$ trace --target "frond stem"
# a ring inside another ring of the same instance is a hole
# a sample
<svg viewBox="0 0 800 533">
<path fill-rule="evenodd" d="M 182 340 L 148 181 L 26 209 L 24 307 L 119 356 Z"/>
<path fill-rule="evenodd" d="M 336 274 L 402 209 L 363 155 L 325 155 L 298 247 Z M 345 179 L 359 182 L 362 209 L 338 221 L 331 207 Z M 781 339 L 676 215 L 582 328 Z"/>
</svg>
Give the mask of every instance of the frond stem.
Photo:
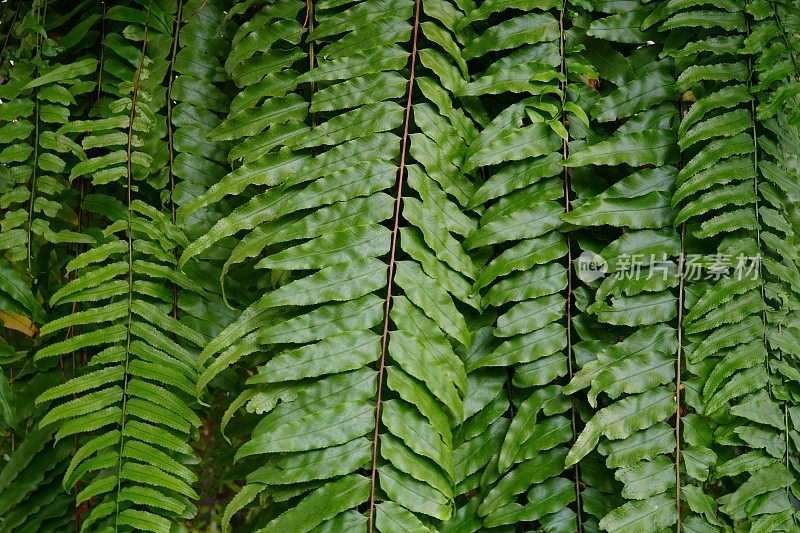
<svg viewBox="0 0 800 533">
<path fill-rule="evenodd" d="M 117 491 L 115 513 L 115 531 L 118 531 L 120 510 L 121 476 L 122 462 L 124 443 L 124 432 L 126 420 L 127 396 L 128 385 L 131 341 L 131 333 L 133 314 L 131 309 L 133 298 L 133 257 L 132 234 L 132 221 L 131 208 L 133 183 L 132 150 L 133 127 L 136 114 L 136 107 L 140 80 L 145 61 L 152 0 L 148 4 L 142 47 L 139 63 L 134 78 L 133 90 L 131 97 L 131 108 L 127 134 L 127 189 L 126 193 L 127 207 L 127 229 L 126 233 L 128 248 L 128 304 L 125 363 L 124 368 L 124 378 L 120 427 L 120 442 L 117 463 Z"/>
<path fill-rule="evenodd" d="M 105 48 L 103 44 L 106 36 L 106 20 L 107 4 L 104 0 L 102 2 L 101 32 L 101 36 L 99 49 L 98 76 L 96 95 L 97 115 L 100 116 L 101 110 L 102 82 L 103 76 L 104 54 Z"/>
<path fill-rule="evenodd" d="M 572 245 L 571 232 L 566 232 L 567 252 L 567 283 L 566 316 L 568 378 L 570 382 L 574 375 L 574 360 L 572 333 L 572 306 L 574 286 L 572 267 Z M 562 124 L 567 130 L 568 122 L 563 108 L 566 103 L 568 85 L 565 46 L 564 16 L 566 8 L 566 0 L 562 4 L 559 14 L 559 31 L 560 69 L 563 79 L 561 83 L 561 118 Z M 577 531 L 579 533 L 583 532 L 581 494 L 581 481 L 579 464 L 575 463 L 574 467 Z M 569 213 L 571 208 L 570 201 L 571 189 L 569 168 L 565 166 L 563 172 L 564 194 L 564 212 Z M 575 398 L 571 396 L 571 420 L 572 440 L 573 444 L 577 435 L 577 411 L 575 403 Z M 562 141 L 562 157 L 566 160 L 569 155 L 569 144 L 568 139 Z"/>
<path fill-rule="evenodd" d="M 170 194 L 171 221 L 174 225 L 176 221 L 176 208 L 174 198 L 175 179 L 174 168 L 174 145 L 173 136 L 174 132 L 172 123 L 173 101 L 172 97 L 173 83 L 175 72 L 175 64 L 181 24 L 183 4 L 183 0 L 179 0 L 176 12 L 170 61 L 167 77 L 167 81 L 168 85 L 166 97 L 167 123 L 167 137 L 169 172 Z"/>
<path fill-rule="evenodd" d="M 752 125 L 751 131 L 753 142 L 753 156 L 754 174 L 753 183 L 755 198 L 756 236 L 756 243 L 760 253 L 762 247 L 758 173 L 759 171 L 758 148 L 758 135 L 756 121 L 756 100 L 751 95 L 750 102 L 750 109 Z M 766 291 L 764 283 L 760 256 L 757 267 L 758 269 L 757 274 L 760 281 L 760 289 L 762 302 L 766 304 Z M 752 92 L 754 71 L 752 55 L 748 55 L 748 68 L 749 72 L 748 87 Z M 765 328 L 762 338 L 765 347 L 768 346 L 766 329 L 767 321 L 766 309 L 762 308 L 761 316 L 763 324 Z M 748 1 L 744 1 L 745 10 L 746 34 L 749 37 L 751 33 L 751 26 L 749 17 L 747 15 L 747 9 Z M 767 355 L 764 362 L 766 367 L 767 373 L 769 376 L 769 350 L 767 349 Z M 767 390 L 769 395 L 772 395 L 771 385 L 768 378 L 767 383 Z"/>
<path fill-rule="evenodd" d="M 682 379 L 683 333 L 685 278 L 685 224 L 680 225 L 680 253 L 678 261 L 679 280 L 678 295 L 677 353 L 676 362 L 676 407 L 675 430 L 676 447 L 675 460 L 676 492 L 675 492 L 677 516 L 676 533 L 680 533 L 681 529 L 681 469 L 681 394 L 683 386 Z"/>
<path fill-rule="evenodd" d="M 34 128 L 34 152 L 30 185 L 30 196 L 27 229 L 27 254 L 28 272 L 32 275 L 32 247 L 33 233 L 32 231 L 34 208 L 36 197 L 38 159 L 39 153 L 40 106 L 38 98 L 38 89 L 33 89 L 33 99 L 35 103 Z M 43 27 L 47 11 L 47 2 L 45 0 L 40 19 Z M 37 54 L 40 54 L 42 42 L 41 34 L 37 36 Z"/>
<path fill-rule="evenodd" d="M 177 6 L 173 34 L 173 38 L 169 68 L 166 79 L 168 84 L 166 98 L 167 122 L 167 138 L 169 173 L 169 184 L 170 188 L 169 192 L 171 216 L 171 221 L 173 225 L 176 223 L 176 206 L 174 198 L 175 186 L 174 159 L 174 133 L 172 120 L 173 106 L 172 91 L 175 74 L 174 70 L 182 18 L 183 0 L 179 0 Z M 177 287 L 173 282 L 172 287 L 172 312 L 173 318 L 178 319 L 177 291 Z M 178 250 L 173 248 L 173 254 L 177 265 L 178 254 Z"/>
<path fill-rule="evenodd" d="M 421 0 L 415 0 L 415 8 L 409 78 L 403 135 L 401 141 L 401 149 L 394 214 L 387 282 L 387 289 L 385 305 L 377 390 L 374 434 L 373 436 L 369 509 L 369 523 L 368 532 L 373 533 L 375 517 L 375 491 L 377 471 L 377 456 L 379 440 L 379 430 L 385 362 L 388 340 L 392 287 L 401 212 L 403 183 L 406 169 L 406 157 L 409 135 L 409 128 L 412 106 L 412 96 L 414 87 Z"/>
</svg>

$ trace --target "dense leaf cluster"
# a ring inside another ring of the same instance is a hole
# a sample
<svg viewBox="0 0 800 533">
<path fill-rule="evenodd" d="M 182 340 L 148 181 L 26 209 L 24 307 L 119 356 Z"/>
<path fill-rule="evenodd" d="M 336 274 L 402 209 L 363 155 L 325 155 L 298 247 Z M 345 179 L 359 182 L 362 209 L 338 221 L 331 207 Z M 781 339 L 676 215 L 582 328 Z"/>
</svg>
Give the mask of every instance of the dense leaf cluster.
<svg viewBox="0 0 800 533">
<path fill-rule="evenodd" d="M 8 0 L 0 9 L 0 531 L 87 531 L 442 532 L 796 532 L 800 521 L 800 12 L 781 0 L 137 0 L 126 1 Z"/>
</svg>

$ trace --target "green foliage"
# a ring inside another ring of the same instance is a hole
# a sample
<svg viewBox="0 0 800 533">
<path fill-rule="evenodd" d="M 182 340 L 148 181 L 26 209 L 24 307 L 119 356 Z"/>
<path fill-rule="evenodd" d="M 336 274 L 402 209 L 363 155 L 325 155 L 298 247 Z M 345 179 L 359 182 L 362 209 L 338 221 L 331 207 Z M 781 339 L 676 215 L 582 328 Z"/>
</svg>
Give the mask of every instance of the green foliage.
<svg viewBox="0 0 800 533">
<path fill-rule="evenodd" d="M 796 7 L 780 1 L 582 0 L 123 0 L 116 2 L 17 0 L 0 4 L 0 460 L 0 531 L 99 531 L 662 532 L 796 531 L 798 527 L 800 394 L 800 211 L 800 16 Z"/>
</svg>

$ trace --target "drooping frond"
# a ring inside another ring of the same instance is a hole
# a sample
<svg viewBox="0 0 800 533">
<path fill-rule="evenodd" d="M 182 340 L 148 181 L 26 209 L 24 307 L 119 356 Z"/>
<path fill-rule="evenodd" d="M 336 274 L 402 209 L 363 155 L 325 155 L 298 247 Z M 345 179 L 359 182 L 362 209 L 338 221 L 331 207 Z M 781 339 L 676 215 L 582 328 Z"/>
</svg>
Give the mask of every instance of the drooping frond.
<svg viewBox="0 0 800 533">
<path fill-rule="evenodd" d="M 680 412 L 676 404 L 676 363 L 680 355 L 675 324 L 678 302 L 680 238 L 672 227 L 674 214 L 670 204 L 677 169 L 678 151 L 675 146 L 678 115 L 673 59 L 659 59 L 659 47 L 645 43 L 657 35 L 638 27 L 653 9 L 649 4 L 636 4 L 631 10 L 610 4 L 596 7 L 608 16 L 596 18 L 588 25 L 584 56 L 598 73 L 597 90 L 586 95 L 592 135 L 574 149 L 564 164 L 587 171 L 575 177 L 577 199 L 572 210 L 561 218 L 571 225 L 593 229 L 592 235 L 575 234 L 588 251 L 577 262 L 590 289 L 584 304 L 586 323 L 602 329 L 602 333 L 579 344 L 578 350 L 589 355 L 564 391 L 570 394 L 586 389 L 587 399 L 593 410 L 566 459 L 567 465 L 577 464 L 596 448 L 620 485 L 620 501 L 605 508 L 598 525 L 604 531 L 656 531 L 675 526 L 680 506 L 676 499 L 676 469 L 680 469 L 681 454 L 669 423 Z M 602 272 L 584 268 L 595 262 L 603 267 Z"/>
<path fill-rule="evenodd" d="M 483 306 L 485 326 L 476 332 L 476 342 L 465 358 L 468 381 L 465 421 L 455 434 L 458 492 L 468 497 L 454 525 L 444 525 L 443 531 L 470 530 L 507 526 L 524 521 L 536 521 L 552 531 L 576 531 L 579 520 L 571 505 L 578 498 L 579 480 L 563 467 L 569 443 L 573 438 L 572 405 L 561 389 L 571 366 L 570 321 L 563 319 L 568 305 L 568 239 L 558 231 L 565 208 L 565 175 L 561 164 L 568 135 L 564 125 L 577 116 L 565 106 L 566 59 L 563 47 L 565 8 L 560 2 L 532 2 L 520 14 L 511 8 L 523 6 L 487 3 L 468 11 L 462 26 L 476 33 L 464 51 L 464 57 L 479 66 L 470 73 L 470 82 L 458 90 L 466 108 L 481 122 L 481 131 L 469 145 L 466 157 L 466 169 L 481 169 L 482 182 L 468 202 L 481 213 L 479 225 L 468 237 L 464 245 L 487 259 L 472 288 Z"/>
<path fill-rule="evenodd" d="M 259 353 L 259 371 L 235 405 L 261 415 L 250 440 L 238 448 L 237 459 L 259 457 L 241 498 L 233 501 L 229 516 L 262 492 L 275 504 L 276 516 L 263 518 L 268 530 L 310 530 L 324 521 L 332 529 L 365 521 L 386 532 L 397 522 L 413 529 L 432 519 L 447 520 L 452 516 L 454 480 L 451 423 L 461 421 L 467 374 L 453 347 L 470 345 L 470 334 L 456 302 L 478 306 L 469 289 L 476 267 L 460 243 L 475 225 L 462 211 L 474 189 L 462 170 L 467 141 L 475 136 L 475 124 L 461 111 L 452 110 L 451 89 L 431 76 L 461 54 L 455 40 L 442 26 L 440 10 L 393 2 L 368 1 L 328 6 L 286 2 L 247 11 L 225 65 L 240 89 L 228 117 L 210 136 L 221 140 L 248 139 L 230 152 L 230 161 L 243 163 L 178 214 L 184 216 L 215 201 L 253 189 L 256 194 L 189 246 L 181 264 L 226 236 L 249 230 L 228 260 L 229 266 L 258 256 L 255 268 L 270 270 L 278 285 L 255 302 L 203 350 L 200 389 L 234 361 Z M 282 30 L 275 35 L 258 32 L 265 22 Z M 279 513 L 286 499 L 297 505 Z M 363 516 L 353 510 L 366 505 Z"/>
<path fill-rule="evenodd" d="M 120 186 L 126 191 L 125 202 L 97 193 L 94 204 L 110 221 L 99 235 L 97 246 L 75 257 L 66 268 L 78 274 L 51 296 L 50 305 L 83 304 L 83 309 L 52 320 L 40 330 L 45 338 L 80 327 L 81 333 L 59 341 L 51 341 L 36 353 L 37 362 L 81 350 L 90 352 L 88 363 L 79 375 L 38 395 L 36 402 L 51 405 L 39 426 L 56 428 L 56 442 L 74 436 L 80 443 L 64 475 L 63 484 L 68 490 L 81 481 L 77 504 L 99 498 L 81 528 L 168 531 L 172 521 L 193 516 L 196 474 L 185 465 L 193 461 L 193 451 L 185 441 L 200 421 L 191 407 L 196 379 L 196 352 L 205 342 L 204 337 L 169 315 L 174 301 L 170 283 L 186 291 L 202 291 L 184 275 L 176 271 L 174 250 L 184 248 L 189 241 L 167 216 L 148 202 L 159 196 L 149 188 L 163 182 L 161 176 L 151 173 L 152 156 L 141 150 L 150 143 L 159 143 L 159 104 L 152 97 L 158 82 L 149 77 L 162 74 L 172 30 L 159 6 L 154 3 L 141 10 L 109 9 L 108 19 L 124 21 L 135 40 L 107 39 L 104 91 L 117 97 L 99 119 L 69 122 L 58 131 L 88 150 L 95 147 L 90 158 L 72 168 L 72 177 L 86 176 L 98 192 L 103 185 Z"/>
<path fill-rule="evenodd" d="M 776 61 L 775 50 L 787 51 L 786 43 L 779 38 L 779 20 L 769 5 L 735 3 L 709 13 L 713 22 L 687 42 L 684 36 L 665 52 L 675 57 L 679 67 L 678 88 L 691 103 L 681 121 L 678 142 L 686 162 L 677 177 L 672 204 L 679 209 L 676 218 L 697 241 L 693 249 L 716 247 L 716 254 L 693 266 L 704 280 L 687 286 L 684 330 L 687 335 L 688 370 L 694 375 L 687 382 L 686 403 L 695 410 L 685 432 L 686 471 L 691 482 L 684 492 L 687 505 L 696 513 L 691 524 L 721 526 L 725 517 L 733 523 L 748 523 L 751 531 L 784 531 L 792 528 L 794 514 L 788 488 L 795 478 L 789 469 L 788 406 L 782 388 L 785 351 L 796 351 L 785 334 L 784 317 L 795 306 L 797 270 L 794 232 L 785 188 L 794 177 L 774 183 L 769 176 L 792 176 L 782 164 L 785 156 L 777 150 L 774 124 L 765 118 L 775 113 L 772 89 L 797 72 L 790 53 Z M 651 21 L 673 31 L 701 24 L 690 9 L 676 9 L 664 4 Z M 704 483 L 712 479 L 726 487 L 716 502 L 701 492 Z"/>
</svg>

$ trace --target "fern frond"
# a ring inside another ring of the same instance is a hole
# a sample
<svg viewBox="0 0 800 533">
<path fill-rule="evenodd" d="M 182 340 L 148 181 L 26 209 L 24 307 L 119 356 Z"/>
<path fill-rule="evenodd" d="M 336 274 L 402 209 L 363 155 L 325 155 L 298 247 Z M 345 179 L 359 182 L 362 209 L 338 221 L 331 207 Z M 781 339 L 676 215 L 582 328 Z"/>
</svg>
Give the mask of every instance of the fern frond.
<svg viewBox="0 0 800 533">
<path fill-rule="evenodd" d="M 38 360 L 79 349 L 92 353 L 90 368 L 68 381 L 40 394 L 36 402 L 51 404 L 41 424 L 57 424 L 56 441 L 75 434 L 79 447 L 63 483 L 69 488 L 80 480 L 86 481 L 77 497 L 78 503 L 97 496 L 101 501 L 92 509 L 82 526 L 162 530 L 174 519 L 194 515 L 196 494 L 189 484 L 197 479 L 181 464 L 191 460 L 192 452 L 170 444 L 172 440 L 184 441 L 200 422 L 190 406 L 196 380 L 193 351 L 206 339 L 168 315 L 171 298 L 146 279 L 165 279 L 202 294 L 191 282 L 170 273 L 176 261 L 171 252 L 189 243 L 180 230 L 147 202 L 155 196 L 149 186 L 164 183 L 145 166 L 136 167 L 137 139 L 157 143 L 154 126 L 159 110 L 146 90 L 151 72 L 145 65 L 158 69 L 158 61 L 151 62 L 146 54 L 157 54 L 169 36 L 158 33 L 164 15 L 155 3 L 140 11 L 109 10 L 108 18 L 133 24 L 142 37 L 139 46 L 117 39 L 109 39 L 105 68 L 110 68 L 116 56 L 130 59 L 133 83 L 108 81 L 107 89 L 119 97 L 108 105 L 109 117 L 69 124 L 62 133 L 76 136 L 84 146 L 90 146 L 93 138 L 103 134 L 108 152 L 89 156 L 87 168 L 73 167 L 73 176 L 88 171 L 95 187 L 110 182 L 127 191 L 123 217 L 106 225 L 102 246 L 79 255 L 68 267 L 78 274 L 56 297 L 93 307 L 52 320 L 46 325 L 43 334 L 49 336 L 62 329 L 80 327 L 83 333 L 60 341 L 50 340 L 36 356 Z M 105 283 L 114 286 L 119 276 L 124 278 L 122 291 L 97 292 Z M 124 158 L 107 157 L 120 147 Z M 93 432 L 101 432 L 98 437 L 86 439 Z M 72 401 L 57 400 L 72 395 Z"/>
<path fill-rule="evenodd" d="M 646 45 L 614 57 L 613 50 L 626 50 L 617 43 L 587 56 L 618 64 L 613 71 L 599 61 L 596 68 L 600 75 L 599 94 L 591 94 L 590 124 L 597 133 L 571 155 L 564 164 L 597 173 L 598 165 L 615 165 L 593 184 L 580 187 L 574 209 L 561 217 L 573 226 L 591 228 L 593 233 L 580 241 L 601 257 L 605 268 L 597 281 L 590 271 L 580 275 L 591 288 L 582 318 L 608 330 L 606 338 L 582 341 L 598 350 L 585 359 L 564 390 L 571 395 L 588 386 L 587 400 L 598 409 L 586 422 L 566 459 L 567 466 L 590 461 L 596 449 L 622 486 L 617 501 L 603 509 L 597 526 L 604 531 L 654 531 L 673 527 L 679 519 L 680 502 L 676 501 L 676 471 L 682 460 L 673 435 L 654 449 L 649 436 L 680 410 L 675 402 L 676 366 L 680 370 L 678 336 L 673 322 L 678 314 L 679 266 L 680 238 L 672 228 L 675 214 L 670 202 L 676 178 L 677 113 L 673 103 L 677 98 L 673 59 L 658 59 L 659 47 Z M 640 30 L 639 25 L 653 15 L 651 5 L 640 5 L 630 12 L 615 13 L 590 23 L 588 35 L 619 43 L 631 43 L 657 39 L 652 29 Z"/>
<path fill-rule="evenodd" d="M 769 130 L 756 112 L 765 89 L 791 72 L 789 54 L 781 62 L 770 58 L 767 36 L 778 34 L 775 19 L 756 24 L 770 12 L 757 4 L 729 6 L 721 21 L 739 17 L 742 21 L 709 29 L 708 35 L 737 39 L 737 46 L 729 49 L 698 48 L 697 66 L 684 66 L 678 84 L 698 96 L 681 122 L 679 143 L 691 159 L 678 175 L 679 188 L 673 203 L 684 202 L 676 222 L 696 220 L 688 225 L 694 235 L 715 245 L 720 258 L 732 257 L 729 265 L 702 264 L 703 269 L 726 269 L 734 278 L 714 279 L 701 287 L 705 294 L 688 302 L 685 320 L 692 387 L 703 393 L 686 395 L 687 403 L 697 411 L 696 420 L 714 431 L 714 438 L 700 444 L 688 442 L 686 468 L 692 483 L 686 497 L 698 520 L 721 526 L 718 510 L 735 523 L 748 523 L 753 530 L 763 530 L 767 523 L 781 531 L 791 520 L 779 504 L 771 510 L 757 510 L 756 494 L 748 492 L 751 480 L 718 499 L 713 507 L 697 493 L 694 483 L 704 483 L 717 468 L 723 477 L 731 460 L 733 446 L 764 448 L 780 457 L 786 454 L 787 417 L 781 411 L 778 377 L 768 376 L 783 355 L 781 349 L 770 346 L 770 331 L 782 329 L 781 319 L 792 296 L 793 253 L 780 241 L 794 234 L 780 218 L 772 216 L 770 203 L 778 200 L 770 192 L 769 178 L 772 152 L 761 149 L 762 143 L 771 143 Z M 772 500 L 788 502 L 785 487 L 794 480 L 787 467 L 776 463 L 770 474 L 777 485 Z M 741 259 L 758 261 L 751 277 L 733 269 Z M 686 10 L 674 16 L 673 28 L 691 26 L 692 12 Z M 789 251 L 776 264 L 769 255 L 779 250 Z M 781 227 L 784 233 L 779 238 L 773 227 Z M 785 280 L 774 285 L 773 276 Z M 723 407 L 731 414 L 721 415 Z"/>
<path fill-rule="evenodd" d="M 272 473 L 278 465 L 324 461 L 313 478 L 320 480 L 309 493 L 307 473 L 296 479 L 298 507 L 269 521 L 266 530 L 279 530 L 289 524 L 301 531 L 311 529 L 366 502 L 369 522 L 381 526 L 389 519 L 418 524 L 451 517 L 453 494 L 451 416 L 460 421 L 467 373 L 452 344 L 470 344 L 470 333 L 453 297 L 478 307 L 468 287 L 476 268 L 460 244 L 475 224 L 456 203 L 465 204 L 473 189 L 462 173 L 467 141 L 476 135 L 475 126 L 463 112 L 453 111 L 447 92 L 424 73 L 426 53 L 462 54 L 454 38 L 435 21 L 438 11 L 414 13 L 413 5 L 369 1 L 339 6 L 316 6 L 302 14 L 299 7 L 261 8 L 243 22 L 226 65 L 241 89 L 229 118 L 212 133 L 212 138 L 248 137 L 245 145 L 231 151 L 230 158 L 243 164 L 178 212 L 180 217 L 251 187 L 261 192 L 218 223 L 186 249 L 180 265 L 227 236 L 249 231 L 227 261 L 224 271 L 250 257 L 261 257 L 254 267 L 288 274 L 287 280 L 254 303 L 202 351 L 201 364 L 214 357 L 200 379 L 201 388 L 227 366 L 254 352 L 255 346 L 273 347 L 241 404 L 262 415 L 249 441 L 239 448 L 237 458 L 263 453 L 274 466 L 255 470 L 247 480 L 254 491 L 291 481 Z M 414 103 L 407 91 L 418 90 L 401 71 L 418 47 L 421 65 L 412 60 L 425 102 Z M 343 484 L 353 488 L 352 497 L 339 499 L 324 515 L 295 512 L 320 505 Z M 261 61 L 266 66 L 270 54 L 286 58 L 258 74 L 236 76 L 248 62 Z M 258 23 L 269 20 L 282 30 L 274 36 L 258 33 Z M 411 189 L 401 189 L 395 206 L 387 193 L 397 186 L 398 173 Z M 340 348 L 343 354 L 320 367 L 319 354 L 331 354 Z M 310 40 L 301 44 L 301 17 L 307 19 Z M 377 38 L 373 24 L 385 27 L 392 39 Z M 392 232 L 380 225 L 393 215 L 399 223 Z M 370 294 L 389 290 L 391 314 L 387 303 Z M 269 46 L 262 56 L 249 56 L 261 41 Z M 336 459 L 352 447 L 353 454 L 345 464 Z M 309 90 L 307 101 L 287 90 Z M 313 366 L 314 382 L 301 368 Z M 300 393 L 313 383 L 315 394 Z M 333 417 L 344 425 L 330 426 Z"/>
</svg>

